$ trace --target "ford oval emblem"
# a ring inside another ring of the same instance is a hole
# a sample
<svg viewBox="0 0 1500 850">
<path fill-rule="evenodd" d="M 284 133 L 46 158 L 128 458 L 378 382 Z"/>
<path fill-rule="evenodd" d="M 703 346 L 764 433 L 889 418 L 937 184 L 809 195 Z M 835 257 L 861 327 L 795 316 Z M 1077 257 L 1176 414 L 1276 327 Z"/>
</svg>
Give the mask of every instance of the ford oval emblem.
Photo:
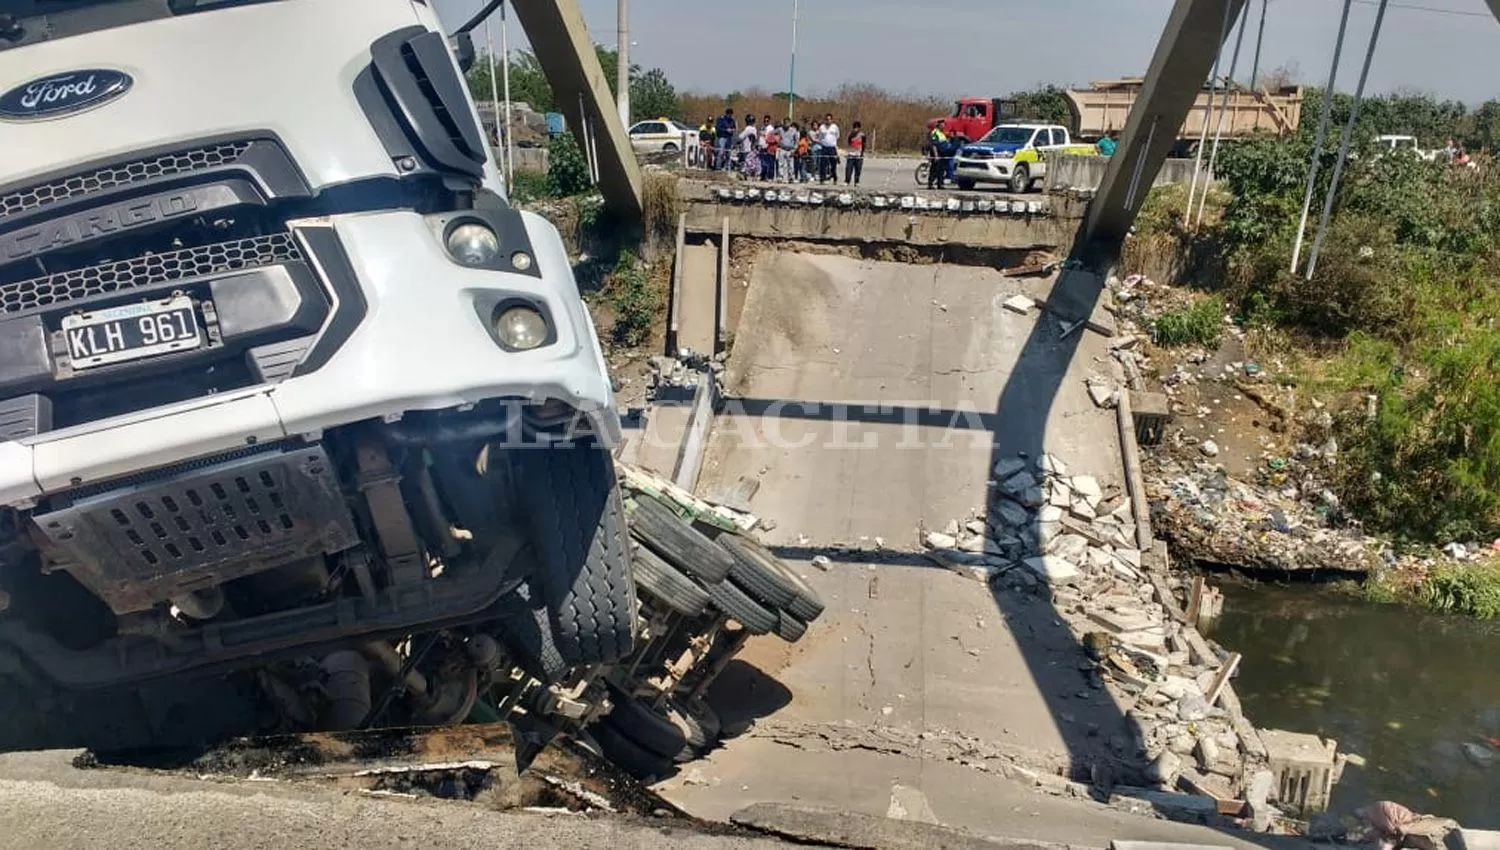
<svg viewBox="0 0 1500 850">
<path fill-rule="evenodd" d="M 101 105 L 125 93 L 133 83 L 132 77 L 122 72 L 103 69 L 88 69 L 53 75 L 28 82 L 11 89 L 0 96 L 0 118 L 15 121 L 33 120 L 68 115 Z"/>
</svg>

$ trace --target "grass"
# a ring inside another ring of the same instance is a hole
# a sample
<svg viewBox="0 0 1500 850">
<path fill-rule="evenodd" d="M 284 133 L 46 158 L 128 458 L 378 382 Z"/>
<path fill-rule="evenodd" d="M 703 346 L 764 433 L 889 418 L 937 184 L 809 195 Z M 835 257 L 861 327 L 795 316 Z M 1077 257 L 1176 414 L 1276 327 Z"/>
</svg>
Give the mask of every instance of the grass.
<svg viewBox="0 0 1500 850">
<path fill-rule="evenodd" d="M 1442 611 L 1467 615 L 1480 619 L 1491 619 L 1500 614 L 1500 563 L 1491 562 L 1476 565 L 1446 564 L 1435 567 L 1421 590 L 1423 599 L 1430 607 Z"/>
<path fill-rule="evenodd" d="M 1178 347 L 1192 345 L 1211 348 L 1218 345 L 1223 328 L 1224 305 L 1219 297 L 1205 297 L 1197 300 L 1182 310 L 1165 313 L 1155 320 L 1152 333 L 1155 343 L 1164 347 Z"/>
<path fill-rule="evenodd" d="M 627 347 L 637 346 L 647 341 L 665 306 L 665 297 L 658 287 L 652 285 L 650 268 L 633 253 L 626 251 L 621 254 L 614 270 L 607 278 L 600 292 L 602 298 L 614 314 L 612 337 L 615 344 Z"/>
</svg>

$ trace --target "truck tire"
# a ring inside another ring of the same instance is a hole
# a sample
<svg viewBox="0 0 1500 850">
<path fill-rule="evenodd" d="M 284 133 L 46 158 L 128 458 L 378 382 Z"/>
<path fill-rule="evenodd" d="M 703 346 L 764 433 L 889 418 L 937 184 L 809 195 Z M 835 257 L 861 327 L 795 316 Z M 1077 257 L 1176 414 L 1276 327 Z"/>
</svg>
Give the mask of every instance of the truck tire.
<svg viewBox="0 0 1500 850">
<path fill-rule="evenodd" d="M 807 630 L 807 624 L 785 611 L 779 611 L 776 633 L 783 640 L 790 643 L 794 643 L 801 639 Z"/>
<path fill-rule="evenodd" d="M 656 756 L 678 762 L 690 761 L 697 756 L 684 729 L 667 716 L 654 710 L 642 701 L 612 689 L 613 710 L 604 718 L 604 722 L 612 726 L 642 748 Z"/>
<path fill-rule="evenodd" d="M 643 748 L 610 724 L 601 721 L 592 725 L 587 729 L 606 758 L 627 774 L 642 781 L 669 776 L 673 769 L 671 761 Z"/>
<path fill-rule="evenodd" d="M 648 548 L 642 545 L 634 552 L 632 564 L 635 571 L 638 592 L 644 591 L 670 609 L 687 617 L 695 617 L 702 614 L 710 602 L 708 594 L 694 581 L 663 560 Z"/>
<path fill-rule="evenodd" d="M 775 629 L 777 621 L 775 610 L 766 608 L 731 581 L 710 585 L 706 588 L 713 603 L 721 612 L 738 622 L 750 633 L 756 635 L 766 634 Z"/>
<path fill-rule="evenodd" d="M 528 673 L 547 685 L 560 680 L 572 667 L 558 648 L 552 625 L 552 619 L 546 606 L 533 598 L 533 590 L 524 582 L 513 592 L 526 603 L 526 613 L 498 623 L 499 637 L 516 658 L 519 665 Z"/>
<path fill-rule="evenodd" d="M 708 537 L 677 516 L 672 510 L 654 498 L 646 495 L 639 495 L 634 498 L 635 507 L 630 516 L 632 533 L 669 564 L 690 575 L 709 583 L 722 582 L 731 570 L 732 559 Z"/>
<path fill-rule="evenodd" d="M 785 610 L 806 624 L 815 620 L 823 613 L 825 606 L 819 595 L 804 578 L 757 540 L 742 536 L 726 536 L 720 542 L 732 543 L 738 553 L 754 556 L 755 562 L 774 584 L 786 602 L 772 603 L 773 607 Z"/>
<path fill-rule="evenodd" d="M 718 743 L 723 733 L 722 719 L 703 699 L 699 698 L 677 703 L 675 711 L 686 721 L 685 729 L 689 743 L 701 750 L 706 750 Z"/>
<path fill-rule="evenodd" d="M 1031 187 L 1031 179 L 1029 167 L 1024 163 L 1016 166 L 1013 171 L 1010 183 L 1010 189 L 1013 194 L 1025 194 L 1029 192 Z"/>
<path fill-rule="evenodd" d="M 770 608 L 779 609 L 787 607 L 796 598 L 797 588 L 789 583 L 773 563 L 776 559 L 774 555 L 741 536 L 725 534 L 716 541 L 731 554 L 734 562 L 729 574 L 732 581 L 751 595 L 754 599 Z"/>
<path fill-rule="evenodd" d="M 565 660 L 575 665 L 613 662 L 630 654 L 634 645 L 636 613 L 635 589 L 630 564 L 630 545 L 611 454 L 588 440 L 540 448 L 515 450 L 514 459 L 522 507 L 538 557 L 538 574 L 532 577 L 551 618 L 557 647 Z"/>
</svg>

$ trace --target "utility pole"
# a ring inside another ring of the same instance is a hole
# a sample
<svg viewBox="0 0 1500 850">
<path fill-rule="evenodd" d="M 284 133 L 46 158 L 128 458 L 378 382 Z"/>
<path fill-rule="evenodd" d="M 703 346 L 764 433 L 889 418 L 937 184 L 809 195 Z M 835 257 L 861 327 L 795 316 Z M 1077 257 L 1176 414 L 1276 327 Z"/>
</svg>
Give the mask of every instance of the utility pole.
<svg viewBox="0 0 1500 850">
<path fill-rule="evenodd" d="M 1250 82 L 1251 91 L 1258 91 L 1258 73 L 1261 57 L 1261 52 L 1266 22 L 1266 13 L 1269 0 L 1262 0 L 1262 7 Z"/>
<path fill-rule="evenodd" d="M 794 118 L 795 98 L 796 60 L 798 38 L 799 0 L 793 0 L 792 33 L 792 41 L 790 75 L 788 93 L 788 109 L 787 118 L 790 123 Z"/>
<path fill-rule="evenodd" d="M 617 15 L 618 35 L 617 50 L 618 60 L 617 83 L 617 97 L 620 120 L 627 129 L 631 125 L 630 94 L 629 27 L 628 22 L 628 0 L 618 0 Z"/>
</svg>

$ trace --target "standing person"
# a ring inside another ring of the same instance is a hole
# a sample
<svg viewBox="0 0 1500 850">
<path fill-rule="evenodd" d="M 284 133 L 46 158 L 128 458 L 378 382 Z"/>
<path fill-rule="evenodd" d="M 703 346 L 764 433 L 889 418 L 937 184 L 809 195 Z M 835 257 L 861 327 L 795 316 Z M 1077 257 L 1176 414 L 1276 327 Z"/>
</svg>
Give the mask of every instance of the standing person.
<svg viewBox="0 0 1500 850">
<path fill-rule="evenodd" d="M 730 169 L 732 160 L 731 151 L 736 129 L 736 124 L 732 107 L 726 109 L 723 115 L 718 118 L 715 123 L 715 134 L 716 154 L 714 166 L 717 170 L 726 171 Z"/>
<path fill-rule="evenodd" d="M 948 137 L 945 131 L 945 122 L 937 121 L 928 137 L 927 148 L 929 167 L 927 185 L 928 189 L 943 189 L 946 178 L 947 164 L 944 155 L 949 143 Z"/>
<path fill-rule="evenodd" d="M 824 149 L 824 172 L 820 174 L 820 182 L 830 181 L 837 183 L 838 179 L 840 128 L 831 113 L 826 115 L 824 124 L 821 129 L 822 135 L 821 139 Z"/>
<path fill-rule="evenodd" d="M 809 183 L 809 162 L 812 156 L 813 146 L 812 137 L 813 129 L 811 125 L 804 131 L 794 122 L 793 127 L 798 129 L 799 133 L 798 142 L 793 154 L 793 176 L 795 181 L 799 183 Z"/>
<path fill-rule="evenodd" d="M 861 122 L 855 121 L 852 126 L 851 132 L 847 140 L 848 153 L 847 153 L 844 179 L 845 185 L 858 185 L 862 176 L 863 163 L 866 147 L 867 137 L 862 128 Z"/>
<path fill-rule="evenodd" d="M 1098 153 L 1102 156 L 1107 157 L 1113 156 L 1117 149 L 1117 143 L 1114 137 L 1115 133 L 1112 131 L 1107 133 L 1098 141 L 1097 146 Z"/>
<path fill-rule="evenodd" d="M 778 179 L 783 182 L 791 182 L 794 178 L 794 160 L 795 152 L 800 142 L 800 133 L 796 124 L 792 122 L 787 124 L 781 135 L 781 139 L 778 151 Z"/>
<path fill-rule="evenodd" d="M 712 169 L 716 166 L 714 155 L 716 131 L 713 117 L 708 115 L 698 129 L 700 167 L 707 169 Z"/>
<path fill-rule="evenodd" d="M 774 179 L 777 148 L 779 144 L 779 138 L 771 116 L 767 114 L 763 118 L 758 142 L 761 168 L 760 178 L 764 183 Z"/>
<path fill-rule="evenodd" d="M 741 172 L 746 179 L 753 179 L 761 174 L 758 154 L 759 136 L 753 115 L 746 114 L 744 128 L 740 132 L 738 138 L 738 147 L 742 157 L 741 166 Z"/>
</svg>

